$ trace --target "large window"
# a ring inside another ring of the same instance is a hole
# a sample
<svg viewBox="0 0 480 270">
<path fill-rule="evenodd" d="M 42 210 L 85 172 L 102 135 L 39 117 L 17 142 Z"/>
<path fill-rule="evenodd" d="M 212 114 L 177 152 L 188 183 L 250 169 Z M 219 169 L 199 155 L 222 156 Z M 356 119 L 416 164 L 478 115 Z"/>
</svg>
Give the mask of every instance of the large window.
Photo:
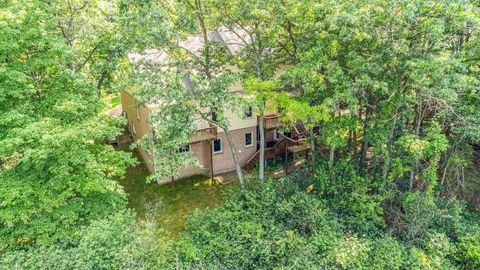
<svg viewBox="0 0 480 270">
<path fill-rule="evenodd" d="M 215 139 L 213 145 L 213 152 L 216 153 L 221 153 L 222 151 L 222 140 L 220 139 Z"/>
<path fill-rule="evenodd" d="M 245 133 L 245 147 L 248 147 L 253 146 L 253 133 L 251 132 L 247 133 Z"/>
<path fill-rule="evenodd" d="M 252 117 L 253 113 L 252 106 L 250 106 L 247 108 L 246 115 L 247 118 Z"/>
</svg>

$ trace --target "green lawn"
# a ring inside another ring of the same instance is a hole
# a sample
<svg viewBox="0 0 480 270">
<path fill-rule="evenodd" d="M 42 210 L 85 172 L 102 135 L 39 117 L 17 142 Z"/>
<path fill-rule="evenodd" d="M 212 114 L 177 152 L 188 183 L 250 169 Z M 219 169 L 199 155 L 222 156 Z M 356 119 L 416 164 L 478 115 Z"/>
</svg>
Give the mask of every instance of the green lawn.
<svg viewBox="0 0 480 270">
<path fill-rule="evenodd" d="M 105 111 L 108 111 L 112 109 L 121 104 L 121 101 L 120 94 L 116 92 L 114 93 L 113 93 L 102 95 L 102 100 L 105 102 L 106 106 Z"/>
<path fill-rule="evenodd" d="M 173 195 L 170 183 L 161 185 L 154 183 L 146 184 L 145 179 L 149 174 L 145 164 L 142 162 L 135 167 L 128 169 L 125 179 L 120 182 L 127 194 L 129 207 L 135 210 L 139 219 L 144 218 L 147 211 L 156 202 L 160 201 L 163 209 L 149 210 L 157 212 L 155 218 L 160 226 L 163 226 L 174 237 L 183 230 L 186 218 L 190 214 L 196 209 L 202 210 L 208 207 L 214 207 L 222 201 L 222 190 L 229 187 L 217 184 L 213 184 L 210 178 L 206 176 L 194 176 L 176 181 L 175 184 L 175 196 Z M 134 155 L 141 161 L 140 157 L 135 150 Z"/>
</svg>

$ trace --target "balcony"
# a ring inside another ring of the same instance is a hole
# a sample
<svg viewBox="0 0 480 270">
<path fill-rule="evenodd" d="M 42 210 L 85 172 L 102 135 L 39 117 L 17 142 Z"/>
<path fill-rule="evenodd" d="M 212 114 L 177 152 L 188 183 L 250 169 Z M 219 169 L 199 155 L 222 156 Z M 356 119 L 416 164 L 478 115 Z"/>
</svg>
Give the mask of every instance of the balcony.
<svg viewBox="0 0 480 270">
<path fill-rule="evenodd" d="M 201 129 L 196 130 L 192 136 L 190 138 L 190 143 L 201 142 L 199 141 L 210 140 L 215 139 L 217 136 L 217 127 L 212 126 L 207 128 Z"/>
<path fill-rule="evenodd" d="M 281 114 L 272 114 L 268 115 L 265 115 L 264 118 L 264 128 L 267 130 L 283 127 L 285 124 L 284 122 L 280 120 Z M 257 118 L 257 123 L 259 123 L 259 118 Z"/>
</svg>

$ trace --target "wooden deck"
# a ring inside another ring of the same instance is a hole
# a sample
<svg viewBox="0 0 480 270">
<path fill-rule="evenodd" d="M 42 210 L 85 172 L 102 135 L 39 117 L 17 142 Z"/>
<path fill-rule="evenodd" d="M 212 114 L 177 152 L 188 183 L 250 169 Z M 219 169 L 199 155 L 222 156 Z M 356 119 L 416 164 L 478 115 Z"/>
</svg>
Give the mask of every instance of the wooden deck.
<svg viewBox="0 0 480 270">
<path fill-rule="evenodd" d="M 292 139 L 288 137 L 284 137 L 276 143 L 273 147 L 265 148 L 265 160 L 271 160 L 277 157 L 284 157 L 286 154 L 290 153 L 297 154 L 295 153 L 305 152 L 309 150 L 310 146 L 304 138 L 296 140 Z M 243 169 L 247 170 L 247 171 L 255 167 L 259 160 L 260 151 L 258 151 L 243 165 Z"/>
<path fill-rule="evenodd" d="M 211 140 L 216 138 L 217 136 L 217 127 L 216 127 L 213 126 L 208 128 L 196 130 L 194 134 L 190 137 L 190 143 L 193 143 L 206 140 Z"/>
<path fill-rule="evenodd" d="M 281 114 L 272 114 L 268 115 L 265 115 L 264 118 L 264 128 L 267 130 L 283 127 L 285 124 L 284 122 L 280 120 Z M 260 120 L 258 117 L 257 120 L 257 124 L 258 124 Z"/>
</svg>

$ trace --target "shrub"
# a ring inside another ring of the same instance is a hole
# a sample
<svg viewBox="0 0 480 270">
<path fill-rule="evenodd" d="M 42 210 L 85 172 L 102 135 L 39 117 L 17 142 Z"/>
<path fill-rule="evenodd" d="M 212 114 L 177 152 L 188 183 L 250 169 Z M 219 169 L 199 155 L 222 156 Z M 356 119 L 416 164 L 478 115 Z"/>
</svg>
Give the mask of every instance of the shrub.
<svg viewBox="0 0 480 270">
<path fill-rule="evenodd" d="M 165 261 L 169 243 L 161 241 L 164 239 L 155 238 L 150 234 L 145 231 L 140 231 L 136 225 L 133 216 L 127 212 L 119 212 L 106 219 L 100 220 L 93 222 L 91 226 L 87 227 L 82 230 L 82 236 L 79 241 L 75 246 L 67 246 L 55 245 L 47 247 L 37 247 L 22 251 L 12 252 L 3 255 L 0 259 L 0 269 L 37 269 L 41 270 L 58 269 L 77 269 L 81 270 L 100 269 L 153 269 L 165 266 Z"/>
<path fill-rule="evenodd" d="M 469 236 L 465 236 L 460 238 L 456 246 L 457 247 L 457 251 L 455 259 L 459 265 L 466 269 L 480 269 L 480 240 L 478 236 L 471 235 Z"/>
<path fill-rule="evenodd" d="M 362 234 L 380 234 L 381 229 L 385 227 L 384 221 L 382 216 L 383 212 L 381 205 L 386 196 L 375 191 L 374 186 L 374 182 L 369 178 L 358 175 L 353 164 L 340 160 L 332 167 L 325 163 L 321 163 L 316 166 L 315 177 L 315 193 L 327 202 L 330 208 L 341 215 L 344 222 L 352 231 Z"/>
<path fill-rule="evenodd" d="M 185 265 L 197 267 L 213 266 L 226 268 L 257 269 L 269 269 L 277 267 L 297 267 L 325 263 L 320 258 L 326 255 L 341 233 L 340 227 L 336 221 L 324 207 L 322 202 L 318 198 L 300 190 L 291 182 L 286 179 L 276 181 L 267 181 L 262 188 L 252 188 L 246 191 L 236 190 L 228 195 L 224 204 L 216 209 L 195 213 L 189 220 L 186 233 L 182 237 L 178 250 L 180 259 Z"/>
</svg>

